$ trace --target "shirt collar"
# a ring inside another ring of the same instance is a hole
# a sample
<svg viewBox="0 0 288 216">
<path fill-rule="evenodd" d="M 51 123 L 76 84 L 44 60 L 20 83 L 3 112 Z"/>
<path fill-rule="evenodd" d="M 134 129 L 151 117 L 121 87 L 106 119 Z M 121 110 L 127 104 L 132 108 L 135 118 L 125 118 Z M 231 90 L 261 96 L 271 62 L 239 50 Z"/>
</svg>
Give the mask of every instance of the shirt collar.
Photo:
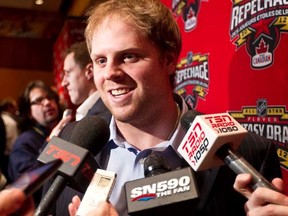
<svg viewBox="0 0 288 216">
<path fill-rule="evenodd" d="M 181 142 L 186 132 L 181 126 L 181 121 L 179 121 L 175 131 L 174 132 L 170 139 L 170 140 L 162 142 L 150 149 L 159 149 L 157 150 L 166 149 L 170 144 L 177 153 L 177 149 Z M 114 140 L 112 141 L 118 146 L 124 148 L 135 148 L 127 142 L 122 137 L 117 134 L 117 129 L 114 117 L 112 116 L 110 123 L 110 140 Z M 180 119 L 183 114 L 188 111 L 188 107 L 184 99 L 183 99 L 180 95 L 178 99 L 182 99 L 176 103 L 180 103 L 179 102 L 182 104 L 178 104 L 181 108 L 181 112 Z"/>
<path fill-rule="evenodd" d="M 80 120 L 86 116 L 89 110 L 96 102 L 100 97 L 99 93 L 97 92 L 99 91 L 96 91 L 88 97 L 77 109 L 76 112 L 76 117 L 75 117 L 77 121 Z"/>
</svg>

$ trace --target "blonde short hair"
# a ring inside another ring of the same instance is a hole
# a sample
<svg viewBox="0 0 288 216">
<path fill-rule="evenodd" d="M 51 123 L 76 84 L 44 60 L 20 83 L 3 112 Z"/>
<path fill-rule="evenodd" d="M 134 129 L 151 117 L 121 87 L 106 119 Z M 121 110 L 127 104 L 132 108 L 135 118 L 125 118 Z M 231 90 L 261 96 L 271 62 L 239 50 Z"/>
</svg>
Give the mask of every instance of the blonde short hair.
<svg viewBox="0 0 288 216">
<path fill-rule="evenodd" d="M 87 26 L 85 32 L 86 40 L 89 52 L 91 53 L 91 45 L 94 32 L 97 31 L 102 21 L 107 17 L 117 17 L 134 26 L 138 29 L 140 34 L 152 41 L 160 50 L 162 53 L 169 52 L 174 52 L 178 58 L 181 51 L 182 42 L 180 30 L 176 22 L 170 9 L 164 5 L 160 0 L 107 0 L 90 8 L 88 12 Z"/>
</svg>

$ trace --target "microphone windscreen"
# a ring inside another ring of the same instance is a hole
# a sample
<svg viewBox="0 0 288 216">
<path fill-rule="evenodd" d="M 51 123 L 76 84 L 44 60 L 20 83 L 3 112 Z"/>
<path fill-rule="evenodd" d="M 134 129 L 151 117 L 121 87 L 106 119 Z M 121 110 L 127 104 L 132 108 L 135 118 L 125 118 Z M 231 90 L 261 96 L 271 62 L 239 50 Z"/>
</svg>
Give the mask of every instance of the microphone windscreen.
<svg viewBox="0 0 288 216">
<path fill-rule="evenodd" d="M 201 115 L 202 115 L 204 114 L 200 112 L 195 110 L 190 110 L 183 114 L 183 115 L 181 119 L 181 127 L 186 131 L 188 131 L 191 125 L 196 117 L 196 116 Z"/>
<path fill-rule="evenodd" d="M 110 133 L 109 127 L 105 120 L 100 117 L 95 115 L 90 115 L 92 116 L 87 116 L 82 119 L 78 122 L 73 130 L 73 132 L 70 139 L 70 142 L 77 145 L 90 151 L 94 156 L 97 155 L 107 142 L 109 141 Z"/>
<path fill-rule="evenodd" d="M 158 152 L 153 152 L 145 159 L 144 164 L 144 173 L 145 177 L 148 177 L 164 173 L 170 171 L 171 171 L 170 167 L 168 163 L 162 155 Z"/>
</svg>

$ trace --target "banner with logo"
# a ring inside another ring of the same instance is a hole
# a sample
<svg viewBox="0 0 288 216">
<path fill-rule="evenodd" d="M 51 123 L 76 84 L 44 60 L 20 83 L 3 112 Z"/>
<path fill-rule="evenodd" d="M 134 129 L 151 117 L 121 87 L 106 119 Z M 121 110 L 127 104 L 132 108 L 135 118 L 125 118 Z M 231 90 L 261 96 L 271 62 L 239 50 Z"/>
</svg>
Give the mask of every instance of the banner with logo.
<svg viewBox="0 0 288 216">
<path fill-rule="evenodd" d="M 264 0 L 227 0 L 223 1 L 211 0 L 162 0 L 172 11 L 182 32 L 183 42 L 183 48 L 178 62 L 175 91 L 182 95 L 193 108 L 205 113 L 213 113 L 228 112 L 248 130 L 273 140 L 276 146 L 282 170 L 284 181 L 288 183 L 288 112 L 287 108 L 288 102 L 288 54 L 287 50 L 288 44 L 288 1 Z"/>
</svg>

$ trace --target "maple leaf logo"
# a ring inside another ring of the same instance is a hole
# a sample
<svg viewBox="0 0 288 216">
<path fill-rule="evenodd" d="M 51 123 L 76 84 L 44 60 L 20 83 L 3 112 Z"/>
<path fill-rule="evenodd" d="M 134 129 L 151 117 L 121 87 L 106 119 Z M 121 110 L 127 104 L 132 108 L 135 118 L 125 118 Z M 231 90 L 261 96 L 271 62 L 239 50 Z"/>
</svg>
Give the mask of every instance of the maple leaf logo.
<svg viewBox="0 0 288 216">
<path fill-rule="evenodd" d="M 268 51 L 269 47 L 269 45 L 266 45 L 265 40 L 264 42 L 263 37 L 260 42 L 258 47 L 255 48 L 255 50 L 258 55 L 264 53 L 266 53 Z"/>
</svg>

